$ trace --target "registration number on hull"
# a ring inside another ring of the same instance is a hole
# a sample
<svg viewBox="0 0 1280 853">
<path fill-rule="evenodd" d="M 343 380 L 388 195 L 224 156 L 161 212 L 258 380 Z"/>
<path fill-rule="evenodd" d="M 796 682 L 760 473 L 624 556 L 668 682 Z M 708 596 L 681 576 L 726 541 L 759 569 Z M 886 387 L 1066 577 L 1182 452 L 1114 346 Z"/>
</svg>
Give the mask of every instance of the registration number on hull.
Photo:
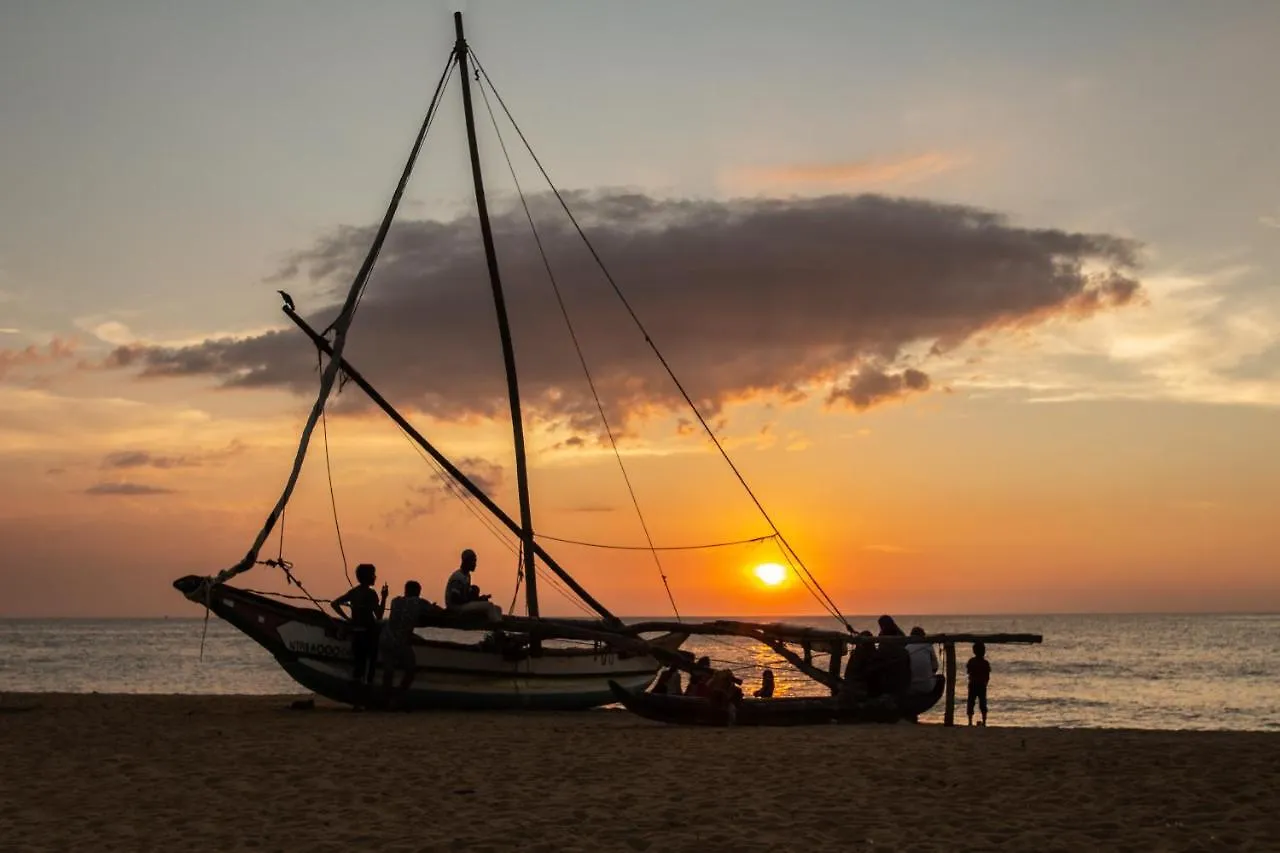
<svg viewBox="0 0 1280 853">
<path fill-rule="evenodd" d="M 288 641 L 287 647 L 291 652 L 319 657 L 342 659 L 350 658 L 349 649 L 333 644 L 317 643 L 299 640 Z"/>
</svg>

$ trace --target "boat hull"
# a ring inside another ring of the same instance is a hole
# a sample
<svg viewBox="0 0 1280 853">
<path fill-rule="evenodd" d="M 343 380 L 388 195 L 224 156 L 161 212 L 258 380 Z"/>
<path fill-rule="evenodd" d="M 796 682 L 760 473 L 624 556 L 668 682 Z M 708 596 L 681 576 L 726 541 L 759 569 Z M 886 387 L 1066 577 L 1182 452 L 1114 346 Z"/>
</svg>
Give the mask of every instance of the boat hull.
<svg viewBox="0 0 1280 853">
<path fill-rule="evenodd" d="M 937 675 L 932 692 L 901 697 L 876 697 L 851 706 L 840 706 L 833 697 L 785 697 L 766 699 L 744 698 L 732 706 L 718 705 L 705 698 L 651 693 L 627 689 L 621 682 L 611 682 L 610 686 L 615 699 L 630 711 L 644 718 L 671 724 L 713 726 L 789 726 L 839 723 L 846 724 L 890 723 L 916 716 L 929 710 L 940 700 L 945 688 L 945 677 Z"/>
<path fill-rule="evenodd" d="M 610 680 L 638 692 L 652 681 L 661 664 L 649 655 L 620 652 L 605 647 L 545 648 L 533 655 L 526 650 L 425 639 L 415 634 L 413 648 L 416 667 L 415 680 L 407 693 L 397 696 L 397 706 L 413 710 L 438 709 L 469 710 L 582 710 L 614 702 Z M 371 686 L 359 684 L 352 678 L 353 660 L 347 624 L 311 607 L 299 607 L 253 592 L 222 584 L 206 588 L 205 579 L 190 575 L 174 582 L 174 586 L 189 599 L 204 606 L 266 649 L 288 675 L 305 688 L 335 702 L 356 705 L 377 705 L 385 701 L 381 687 L 384 668 L 377 664 Z M 652 642 L 675 650 L 685 637 L 670 634 Z"/>
</svg>

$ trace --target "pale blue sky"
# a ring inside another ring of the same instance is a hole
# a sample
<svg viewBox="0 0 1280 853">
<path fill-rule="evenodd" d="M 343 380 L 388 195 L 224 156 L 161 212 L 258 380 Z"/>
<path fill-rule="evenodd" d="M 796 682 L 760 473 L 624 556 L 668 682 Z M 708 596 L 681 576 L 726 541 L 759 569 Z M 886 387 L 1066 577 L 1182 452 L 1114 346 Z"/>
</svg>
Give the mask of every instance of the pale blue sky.
<svg viewBox="0 0 1280 853">
<path fill-rule="evenodd" d="M 1274 89 L 1280 77 L 1280 4 L 1276 0 L 1009 2 L 503 2 L 465 2 L 469 38 L 552 174 L 565 189 L 628 188 L 666 199 L 874 192 L 967 204 L 1007 214 L 1016 226 L 1110 233 L 1143 242 L 1142 301 L 1081 318 L 1065 308 L 992 320 L 960 349 L 929 354 L 931 338 L 903 342 L 902 363 L 925 368 L 931 390 L 861 412 L 822 405 L 826 389 L 803 404 L 743 402 L 726 428 L 756 483 L 856 607 L 912 609 L 914 587 L 976 609 L 1054 608 L 1071 589 L 1107 608 L 1276 606 L 1276 533 L 1265 514 L 1280 501 L 1274 438 L 1280 413 L 1280 126 Z M 0 573 L 0 600 L 17 612 L 181 612 L 168 583 L 173 573 L 217 570 L 239 556 L 277 494 L 307 400 L 283 391 L 214 391 L 213 376 L 141 382 L 132 371 L 92 369 L 115 344 L 188 344 L 213 334 L 251 335 L 280 320 L 272 273 L 340 225 L 368 226 L 380 216 L 452 43 L 452 4 L 441 0 L 0 0 L 0 482 L 0 527 L 8 524 L 10 565 L 40 570 Z M 457 542 L 439 534 L 445 515 L 390 530 L 383 521 L 420 497 L 421 475 L 385 423 L 336 419 L 339 491 L 353 551 L 402 573 L 453 561 Z M 696 507 L 723 507 L 690 464 L 660 423 L 634 443 L 637 479 L 668 516 L 658 538 L 705 541 L 742 517 L 697 518 Z M 562 509 L 596 503 L 613 461 L 587 455 L 561 468 L 549 450 L 534 467 L 540 526 L 636 542 L 629 519 Z M 455 83 L 401 209 L 401 220 L 471 211 L 470 179 Z M 289 528 L 304 561 L 331 583 L 329 492 L 315 476 Z M 793 276 L 789 255 L 768 271 L 770 300 L 739 299 L 759 328 L 818 292 Z M 509 461 L 505 431 L 465 421 L 432 423 L 448 453 Z M 861 226 L 823 234 L 851 244 L 838 285 L 917 296 L 871 268 L 856 247 L 881 232 Z M 482 110 L 481 141 L 491 194 L 511 188 Z M 748 329 L 737 347 L 701 349 L 752 374 L 760 349 Z M 109 454 L 143 451 L 167 463 L 125 470 L 108 466 Z M 635 267 L 613 269 L 632 294 L 665 275 L 660 263 L 647 283 Z M 946 253 L 928 241 L 893 269 Z M 300 282 L 287 282 L 305 311 L 321 302 Z M 1015 290 L 1053 289 L 1053 275 L 1018 281 Z M 587 579 L 610 583 L 624 573 L 604 562 Z M 681 292 L 711 292 L 700 266 Z M 413 340 L 392 356 L 417 367 Z M 370 293 L 389 294 L 392 263 Z"/>
<path fill-rule="evenodd" d="M 1280 264 L 1280 231 L 1259 221 L 1280 215 L 1280 150 L 1270 88 L 1280 76 L 1280 6 L 1270 2 L 862 3 L 649 2 L 501 3 L 465 3 L 471 41 L 559 182 L 568 187 L 630 186 L 666 195 L 723 195 L 745 190 L 731 179 L 742 169 L 894 159 L 933 151 L 963 160 L 964 166 L 891 190 L 991 206 L 1029 224 L 1118 231 L 1147 241 L 1162 263 L 1204 269 L 1250 263 L 1249 288 L 1264 288 Z M 40 336 L 69 330 L 75 318 L 131 311 L 129 326 L 154 335 L 260 326 L 270 291 L 258 284 L 285 255 L 336 224 L 369 222 L 381 209 L 452 39 L 451 3 L 419 0 L 388 2 L 29 2 L 6 0 L 0 32 L 0 109 L 6 132 L 0 172 L 0 288 L 8 293 L 0 324 Z M 467 196 L 456 87 L 419 170 L 411 198 L 450 211 Z M 509 186 L 489 155 L 494 190 Z"/>
</svg>

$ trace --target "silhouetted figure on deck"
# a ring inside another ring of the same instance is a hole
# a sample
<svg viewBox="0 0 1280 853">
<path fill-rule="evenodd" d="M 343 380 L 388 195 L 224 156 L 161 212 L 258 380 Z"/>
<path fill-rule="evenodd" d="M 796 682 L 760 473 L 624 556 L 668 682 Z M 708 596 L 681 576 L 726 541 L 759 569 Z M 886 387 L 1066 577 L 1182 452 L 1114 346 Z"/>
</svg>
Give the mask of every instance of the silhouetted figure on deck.
<svg viewBox="0 0 1280 853">
<path fill-rule="evenodd" d="M 763 698 L 767 699 L 773 697 L 775 688 L 775 678 L 772 669 L 763 669 L 761 687 L 752 693 L 755 698 Z"/>
<path fill-rule="evenodd" d="M 388 587 L 384 582 L 380 598 L 373 588 L 376 581 L 376 567 L 369 563 L 362 563 L 356 567 L 355 573 L 358 584 L 340 597 L 331 602 L 332 609 L 350 623 L 350 637 L 353 659 L 353 678 L 359 686 L 372 682 L 379 640 L 379 623 L 384 614 L 388 595 Z M 342 610 L 344 606 L 350 609 L 349 615 Z"/>
<path fill-rule="evenodd" d="M 872 683 L 872 695 L 885 694 L 897 696 L 908 692 L 911 682 L 911 662 L 905 644 L 894 642 L 878 644 Z M 878 619 L 880 637 L 902 637 L 907 636 L 890 616 L 884 615 Z"/>
<path fill-rule="evenodd" d="M 854 644 L 845 668 L 840 694 L 845 700 L 852 701 L 865 698 L 873 693 L 872 689 L 877 659 L 876 644 L 863 642 Z M 859 631 L 859 637 L 872 637 L 871 632 L 867 630 Z"/>
<path fill-rule="evenodd" d="M 673 666 L 669 666 L 660 672 L 651 692 L 656 694 L 681 695 L 682 691 L 680 670 Z"/>
<path fill-rule="evenodd" d="M 910 680 L 907 691 L 911 694 L 931 694 L 936 686 L 936 676 L 939 666 L 938 659 L 932 644 L 925 642 L 911 642 L 904 647 L 909 660 Z M 914 626 L 909 633 L 912 638 L 922 638 L 927 635 L 922 627 Z M 907 718 L 912 722 L 918 722 L 917 715 L 913 714 Z"/>
<path fill-rule="evenodd" d="M 990 664 L 985 657 L 985 645 L 982 641 L 974 642 L 972 647 L 974 656 L 966 663 L 966 669 L 968 676 L 968 689 L 967 706 L 968 724 L 973 725 L 975 702 L 979 704 L 981 713 L 981 721 L 978 725 L 985 726 L 987 718 L 987 691 L 991 670 Z"/>
<path fill-rule="evenodd" d="M 469 548 L 462 551 L 459 568 L 452 573 L 447 582 L 445 593 L 445 606 L 451 613 L 470 613 L 483 614 L 491 621 L 499 621 L 501 617 L 501 608 L 491 602 L 491 594 L 481 594 L 479 587 L 472 583 L 472 576 L 477 564 L 476 552 Z"/>
<path fill-rule="evenodd" d="M 934 689 L 936 683 L 935 678 L 939 668 L 937 655 L 932 644 L 924 642 L 912 642 L 905 647 L 910 660 L 911 672 L 910 692 L 930 694 Z M 911 637 L 922 637 L 926 635 L 923 628 L 916 626 L 911 629 Z"/>
<path fill-rule="evenodd" d="M 696 661 L 695 671 L 691 672 L 684 695 L 705 698 L 709 695 L 709 681 L 712 674 L 710 656 L 703 656 Z"/>
</svg>

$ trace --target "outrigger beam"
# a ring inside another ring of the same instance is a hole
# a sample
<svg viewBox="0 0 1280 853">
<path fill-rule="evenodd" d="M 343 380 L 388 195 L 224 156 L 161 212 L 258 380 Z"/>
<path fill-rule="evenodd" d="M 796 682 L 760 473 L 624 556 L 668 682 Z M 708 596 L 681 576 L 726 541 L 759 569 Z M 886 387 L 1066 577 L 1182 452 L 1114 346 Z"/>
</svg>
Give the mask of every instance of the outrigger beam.
<svg viewBox="0 0 1280 853">
<path fill-rule="evenodd" d="M 345 359 L 340 359 L 341 370 L 355 384 L 449 474 L 515 535 L 523 539 L 523 529 L 473 482 L 423 436 Z M 537 543 L 533 541 L 532 549 L 561 580 L 588 605 L 611 624 L 620 624 L 620 620 L 590 594 Z M 281 309 L 311 340 L 317 348 L 332 358 L 333 350 L 329 342 L 287 305 Z"/>
<path fill-rule="evenodd" d="M 677 631 L 688 633 L 727 636 L 741 636 L 757 638 L 758 633 L 774 640 L 828 647 L 833 644 L 907 644 L 920 643 L 935 644 L 983 642 L 989 645 L 1008 644 L 1038 644 L 1044 640 L 1041 634 L 1005 633 L 980 634 L 971 632 L 935 634 L 923 636 L 868 636 L 852 635 L 846 632 L 779 623 L 761 623 L 733 620 L 717 620 L 705 623 L 693 623 L 654 621 L 635 623 L 627 626 L 628 631 L 638 633 Z"/>
</svg>

